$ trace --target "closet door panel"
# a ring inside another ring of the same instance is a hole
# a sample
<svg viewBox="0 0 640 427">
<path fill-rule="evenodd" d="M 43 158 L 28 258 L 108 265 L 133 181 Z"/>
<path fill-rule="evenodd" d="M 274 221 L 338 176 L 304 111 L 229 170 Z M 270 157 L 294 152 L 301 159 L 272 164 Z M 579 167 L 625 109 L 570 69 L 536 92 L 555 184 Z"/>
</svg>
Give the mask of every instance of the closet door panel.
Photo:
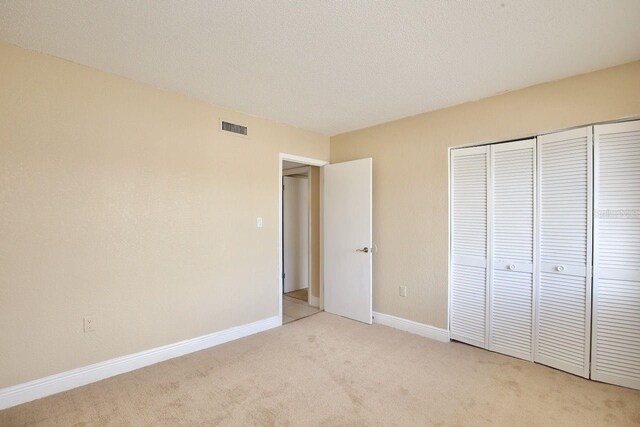
<svg viewBox="0 0 640 427">
<path fill-rule="evenodd" d="M 491 206 L 490 211 L 491 226 L 490 245 L 493 254 L 490 262 L 492 270 L 489 292 L 490 296 L 490 318 L 489 349 L 523 359 L 532 360 L 532 309 L 534 241 L 535 169 L 535 142 L 530 140 L 491 145 Z"/>
<path fill-rule="evenodd" d="M 453 150 L 451 156 L 452 203 L 451 228 L 452 237 L 451 284 L 451 320 L 450 324 L 451 338 L 466 343 L 486 348 L 486 299 L 487 277 L 487 186 L 489 167 L 489 147 L 473 147 Z"/>
<path fill-rule="evenodd" d="M 538 220 L 539 262 L 537 267 L 535 292 L 536 322 L 534 330 L 535 351 L 533 360 L 584 377 L 589 377 L 589 354 L 591 293 L 590 282 L 591 250 L 591 172 L 592 129 L 588 127 L 538 137 Z"/>
<path fill-rule="evenodd" d="M 595 126 L 595 161 L 594 288 L 592 358 L 592 379 L 640 389 L 640 121 L 606 125 Z"/>
</svg>

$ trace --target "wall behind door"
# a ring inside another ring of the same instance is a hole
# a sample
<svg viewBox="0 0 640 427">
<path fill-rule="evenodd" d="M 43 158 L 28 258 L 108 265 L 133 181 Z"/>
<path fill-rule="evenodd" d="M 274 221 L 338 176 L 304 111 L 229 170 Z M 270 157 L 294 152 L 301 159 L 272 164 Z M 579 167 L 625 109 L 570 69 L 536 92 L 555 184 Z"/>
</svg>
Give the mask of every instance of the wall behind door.
<svg viewBox="0 0 640 427">
<path fill-rule="evenodd" d="M 447 147 L 465 144 L 504 140 L 548 132 L 554 130 L 640 115 L 640 61 L 533 87 L 336 136 L 331 138 L 331 163 L 367 157 L 373 157 L 373 196 L 374 240 L 380 249 L 374 256 L 374 310 L 442 328 L 447 328 L 448 292 L 448 156 Z M 408 297 L 399 297 L 398 286 L 408 286 Z"/>
<path fill-rule="evenodd" d="M 284 294 L 289 292 L 310 287 L 309 286 L 309 182 L 307 177 L 284 176 L 283 181 L 284 188 L 283 199 L 283 230 L 284 254 L 283 258 L 285 275 L 284 282 Z"/>
</svg>

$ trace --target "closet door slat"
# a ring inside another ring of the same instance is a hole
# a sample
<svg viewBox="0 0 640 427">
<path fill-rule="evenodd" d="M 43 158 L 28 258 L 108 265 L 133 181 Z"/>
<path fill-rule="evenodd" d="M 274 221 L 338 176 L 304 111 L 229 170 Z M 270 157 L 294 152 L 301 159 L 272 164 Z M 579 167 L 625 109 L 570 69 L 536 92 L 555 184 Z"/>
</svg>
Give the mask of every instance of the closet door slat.
<svg viewBox="0 0 640 427">
<path fill-rule="evenodd" d="M 489 211 L 491 226 L 490 245 L 492 252 L 490 263 L 492 271 L 489 289 L 489 349 L 495 351 L 523 359 L 532 360 L 532 307 L 534 244 L 535 166 L 535 139 L 491 145 L 491 203 Z"/>
<path fill-rule="evenodd" d="M 595 162 L 594 257 L 594 292 L 591 378 L 600 381 L 640 389 L 640 121 L 594 126 Z"/>
<path fill-rule="evenodd" d="M 576 129 L 537 137 L 538 173 L 537 189 L 538 193 L 537 217 L 539 226 L 536 233 L 539 244 L 539 254 L 536 268 L 535 293 L 536 320 L 534 330 L 534 361 L 585 377 L 589 376 L 591 284 L 590 277 L 591 259 L 592 127 Z"/>
<path fill-rule="evenodd" d="M 451 231 L 452 235 L 451 286 L 451 306 L 450 325 L 451 339 L 486 348 L 486 299 L 487 277 L 487 196 L 489 165 L 489 147 L 473 147 L 453 150 L 451 154 L 451 192 L 452 202 Z"/>
</svg>

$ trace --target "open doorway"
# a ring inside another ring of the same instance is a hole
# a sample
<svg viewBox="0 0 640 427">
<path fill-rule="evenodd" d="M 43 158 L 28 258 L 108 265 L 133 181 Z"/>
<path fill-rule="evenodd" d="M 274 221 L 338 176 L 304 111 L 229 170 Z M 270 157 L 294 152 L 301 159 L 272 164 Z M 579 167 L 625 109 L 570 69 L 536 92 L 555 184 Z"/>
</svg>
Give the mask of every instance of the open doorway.
<svg viewBox="0 0 640 427">
<path fill-rule="evenodd" d="M 372 254 L 378 250 L 373 243 L 372 195 L 373 191 L 372 158 L 366 158 L 330 164 L 326 161 L 280 153 L 279 158 L 279 246 L 279 313 L 282 323 L 287 323 L 320 311 L 324 311 L 370 324 L 373 318 L 372 303 L 373 263 Z M 308 185 L 309 220 L 308 253 L 309 261 L 306 273 L 302 270 L 308 277 L 306 299 L 304 293 L 304 284 L 292 288 L 287 285 L 287 290 L 297 294 L 285 295 L 285 252 L 290 245 L 285 245 L 284 232 L 285 224 L 283 188 L 283 177 L 306 176 Z M 301 309 L 291 304 L 299 304 L 305 307 L 300 314 L 291 316 L 290 308 Z M 283 311 L 283 301 L 287 301 L 287 313 Z"/>
<path fill-rule="evenodd" d="M 320 312 L 320 172 L 319 167 L 297 162 L 283 160 L 282 165 L 282 270 L 282 320 L 285 324 Z"/>
</svg>

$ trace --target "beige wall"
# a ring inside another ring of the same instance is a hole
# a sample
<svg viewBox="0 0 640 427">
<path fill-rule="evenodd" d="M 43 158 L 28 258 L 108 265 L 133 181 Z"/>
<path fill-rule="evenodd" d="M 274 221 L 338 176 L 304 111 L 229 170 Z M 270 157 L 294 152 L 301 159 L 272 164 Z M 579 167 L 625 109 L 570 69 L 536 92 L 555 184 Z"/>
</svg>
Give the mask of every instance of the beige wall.
<svg viewBox="0 0 640 427">
<path fill-rule="evenodd" d="M 448 147 L 459 145 L 516 138 L 564 128 L 640 115 L 640 61 L 626 65 L 537 86 L 340 135 L 331 138 L 331 162 L 337 162 L 373 156 L 374 194 L 374 239 L 380 250 L 374 256 L 374 310 L 443 328 L 447 327 L 448 287 L 447 283 L 448 223 Z M 400 298 L 398 290 L 399 285 L 408 285 L 408 297 Z"/>
<path fill-rule="evenodd" d="M 329 140 L 325 136 L 237 113 L 48 56 L 0 43 L 0 388 L 112 358 L 274 316 L 278 314 L 278 151 L 329 160 Z M 249 125 L 249 138 L 225 135 L 216 130 L 220 116 Z M 98 331 L 84 334 L 82 330 L 82 317 L 93 315 Z M 264 228 L 255 228 L 258 215 L 264 217 Z"/>
</svg>

